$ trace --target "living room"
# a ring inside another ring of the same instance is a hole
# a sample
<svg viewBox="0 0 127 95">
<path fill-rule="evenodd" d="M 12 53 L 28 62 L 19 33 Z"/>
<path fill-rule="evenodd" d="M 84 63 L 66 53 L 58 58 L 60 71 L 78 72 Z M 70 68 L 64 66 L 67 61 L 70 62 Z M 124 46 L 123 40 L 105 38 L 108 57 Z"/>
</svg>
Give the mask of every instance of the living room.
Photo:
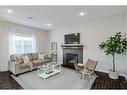
<svg viewBox="0 0 127 95">
<path fill-rule="evenodd" d="M 40 90 L 49 89 L 56 89 L 54 90 L 63 89 L 72 89 L 72 90 L 76 89 L 80 90 L 89 89 L 127 89 L 127 83 L 126 81 L 127 77 L 126 72 L 127 74 L 127 54 L 126 56 L 127 43 L 126 39 L 127 35 L 127 6 L 0 6 L 0 44 L 1 42 L 0 51 L 0 74 L 1 78 L 0 89 L 42 89 Z M 116 51 L 111 50 L 111 51 L 102 50 L 102 42 L 109 41 L 111 36 L 115 38 L 115 37 L 120 36 L 120 41 L 123 48 L 121 48 Z M 87 64 L 93 67 L 92 63 L 95 63 L 94 67 L 90 68 L 90 73 L 82 72 L 86 69 L 81 70 L 75 68 L 81 65 L 85 68 L 86 63 Z M 115 51 L 115 57 L 113 61 L 112 56 Z M 115 68 L 114 72 L 110 72 Z M 107 57 L 107 51 L 109 54 Z M 56 69 L 59 72 L 55 72 Z M 115 63 L 115 65 L 111 63 Z"/>
</svg>

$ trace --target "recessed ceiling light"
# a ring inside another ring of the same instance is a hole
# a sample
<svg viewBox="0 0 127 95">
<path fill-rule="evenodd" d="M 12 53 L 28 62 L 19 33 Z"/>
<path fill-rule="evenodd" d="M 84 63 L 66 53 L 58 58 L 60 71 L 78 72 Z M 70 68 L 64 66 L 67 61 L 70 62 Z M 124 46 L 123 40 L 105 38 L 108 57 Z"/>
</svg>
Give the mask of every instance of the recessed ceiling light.
<svg viewBox="0 0 127 95">
<path fill-rule="evenodd" d="M 45 25 L 50 26 L 52 25 L 49 23 Z"/>
<path fill-rule="evenodd" d="M 82 12 L 81 11 L 80 16 L 83 16 L 84 14 L 84 12 Z"/>
<path fill-rule="evenodd" d="M 12 13 L 14 12 L 10 9 L 8 9 L 7 11 L 8 13 Z"/>
<path fill-rule="evenodd" d="M 87 12 L 80 12 L 80 14 L 78 15 L 82 16 L 87 15 Z"/>
</svg>

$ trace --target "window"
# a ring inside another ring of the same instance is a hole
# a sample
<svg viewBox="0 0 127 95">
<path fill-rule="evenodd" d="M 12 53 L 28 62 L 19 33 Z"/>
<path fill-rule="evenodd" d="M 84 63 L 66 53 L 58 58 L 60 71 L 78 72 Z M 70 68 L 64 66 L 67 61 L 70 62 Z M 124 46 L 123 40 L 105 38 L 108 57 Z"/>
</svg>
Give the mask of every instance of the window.
<svg viewBox="0 0 127 95">
<path fill-rule="evenodd" d="M 13 36 L 13 53 L 28 53 L 33 52 L 33 41 L 32 37 L 22 36 Z"/>
</svg>

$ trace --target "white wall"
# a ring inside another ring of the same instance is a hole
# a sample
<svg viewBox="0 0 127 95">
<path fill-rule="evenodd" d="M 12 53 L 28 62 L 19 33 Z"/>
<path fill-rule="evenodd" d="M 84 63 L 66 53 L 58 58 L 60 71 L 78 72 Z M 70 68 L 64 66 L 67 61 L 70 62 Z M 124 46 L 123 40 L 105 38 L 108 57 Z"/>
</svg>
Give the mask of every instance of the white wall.
<svg viewBox="0 0 127 95">
<path fill-rule="evenodd" d="M 127 11 L 125 16 L 126 18 L 125 22 L 126 20 L 125 26 L 126 24 L 126 33 L 125 34 L 127 38 Z M 127 68 L 127 57 L 125 58 L 126 66 L 125 67 Z M 127 79 L 127 69 L 126 70 L 126 81 Z"/>
<path fill-rule="evenodd" d="M 85 63 L 87 59 L 90 58 L 97 60 L 99 60 L 99 63 L 97 67 L 97 70 L 105 72 L 108 72 L 109 68 L 110 66 L 111 68 L 112 58 L 113 57 L 105 55 L 105 53 L 101 50 L 98 47 L 99 43 L 106 40 L 107 38 L 108 37 L 115 34 L 117 32 L 125 32 L 125 18 L 126 20 L 125 14 L 119 14 L 117 15 L 110 16 L 108 17 L 102 18 L 87 22 L 83 24 L 74 26 L 68 27 L 54 31 L 48 32 L 49 48 L 50 46 L 50 42 L 54 41 L 58 42 L 58 61 L 59 59 L 62 63 L 62 52 L 61 43 L 64 43 L 64 34 L 70 33 L 74 33 L 79 32 L 81 35 L 81 43 L 83 43 L 85 44 L 83 56 L 84 61 Z M 124 65 L 127 64 L 127 60 L 125 60 L 127 57 L 127 55 L 121 55 L 116 57 L 116 61 L 117 67 L 120 72 L 121 73 L 126 72 L 127 67 Z"/>
<path fill-rule="evenodd" d="M 32 32 L 30 31 L 34 32 L 37 40 L 37 51 L 42 51 L 47 52 L 46 39 L 47 33 L 46 31 L 34 28 L 21 25 L 7 22 L 1 21 L 0 22 L 0 71 L 7 71 L 8 69 L 8 56 L 9 58 L 8 53 L 9 53 L 8 50 L 9 46 L 7 42 L 7 39 L 9 39 L 7 35 L 8 35 L 8 32 L 13 31 L 19 30 L 23 31 Z"/>
</svg>

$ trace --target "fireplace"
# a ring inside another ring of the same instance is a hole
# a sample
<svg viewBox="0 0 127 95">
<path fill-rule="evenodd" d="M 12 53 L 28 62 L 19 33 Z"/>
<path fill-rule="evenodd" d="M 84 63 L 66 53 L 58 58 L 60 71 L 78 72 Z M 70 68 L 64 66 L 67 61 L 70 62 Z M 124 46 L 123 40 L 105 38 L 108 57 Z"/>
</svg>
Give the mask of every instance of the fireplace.
<svg viewBox="0 0 127 95">
<path fill-rule="evenodd" d="M 83 47 L 79 46 L 81 47 L 77 46 L 76 47 L 72 46 L 68 46 L 70 47 L 66 46 L 63 46 L 63 66 L 68 68 L 75 69 L 74 64 L 81 63 L 83 63 Z"/>
<path fill-rule="evenodd" d="M 76 63 L 77 65 L 78 61 L 78 54 L 76 54 L 66 53 L 66 63 L 70 65 L 72 65 Z"/>
</svg>

